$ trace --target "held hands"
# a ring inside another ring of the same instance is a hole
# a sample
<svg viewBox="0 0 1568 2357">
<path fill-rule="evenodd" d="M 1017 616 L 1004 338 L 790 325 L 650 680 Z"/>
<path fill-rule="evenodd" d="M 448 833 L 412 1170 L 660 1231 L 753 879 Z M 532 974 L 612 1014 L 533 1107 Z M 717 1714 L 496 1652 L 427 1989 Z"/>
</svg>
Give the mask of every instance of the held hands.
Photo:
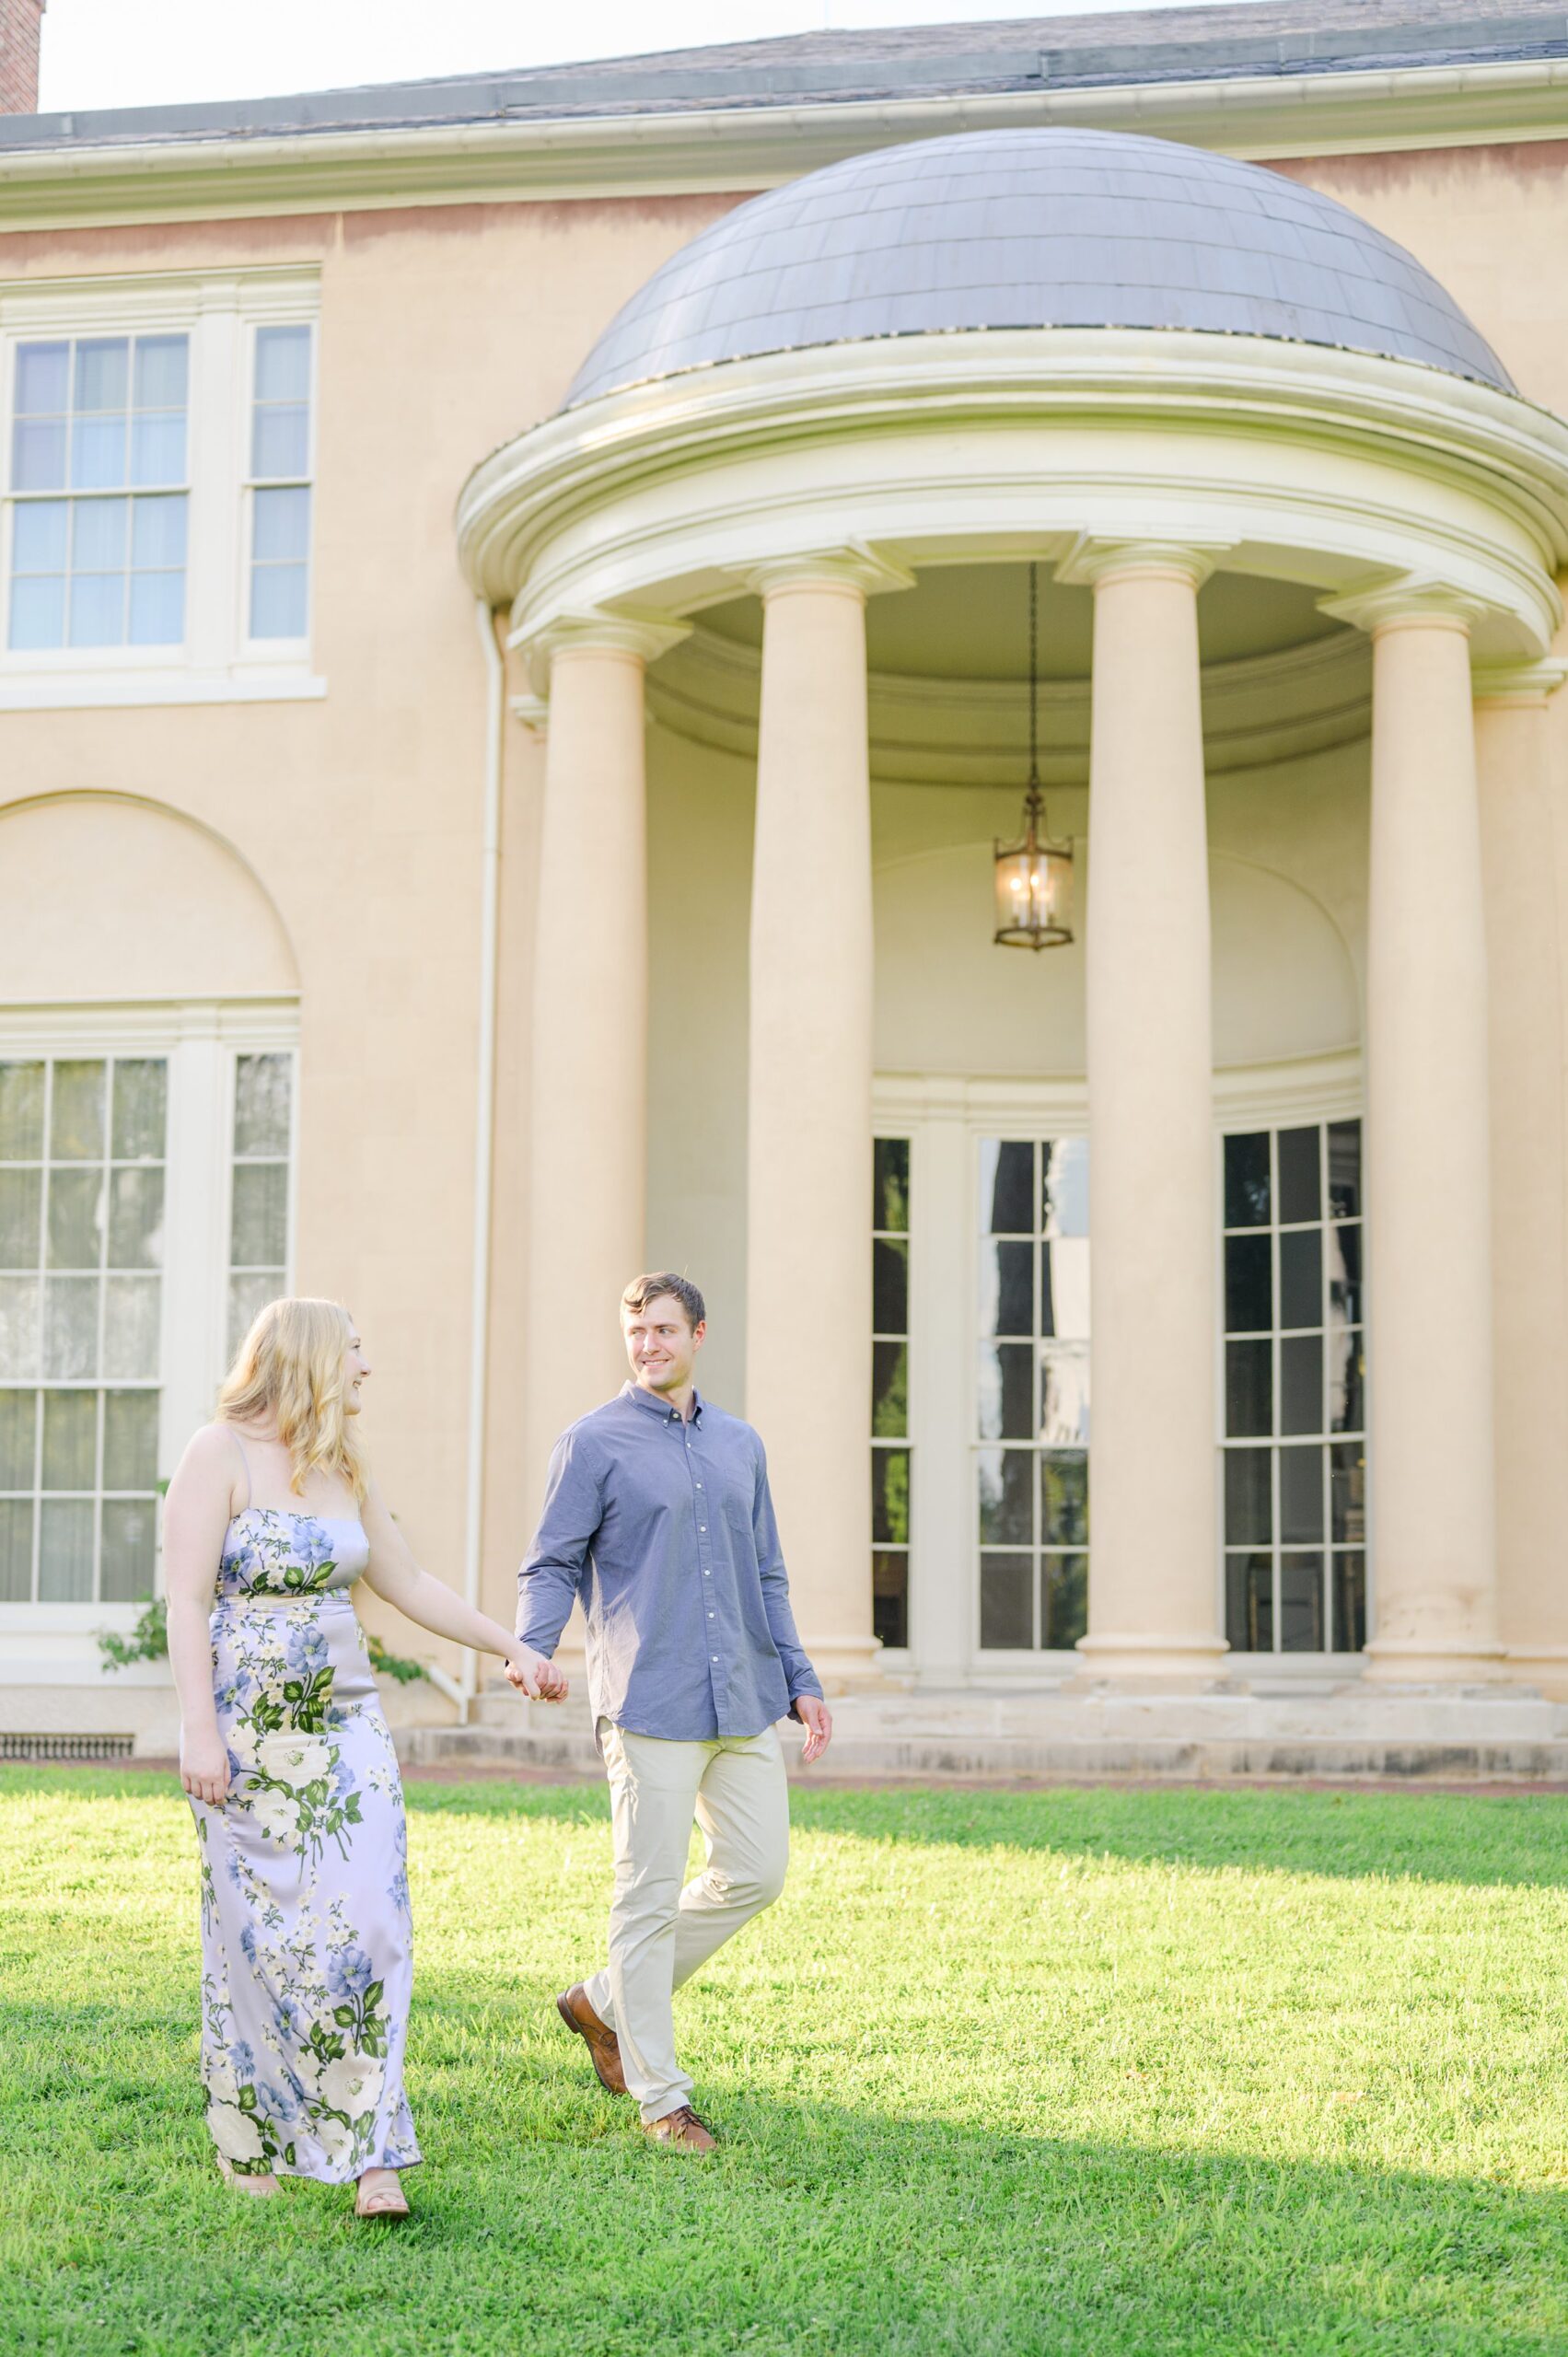
<svg viewBox="0 0 1568 2357">
<path fill-rule="evenodd" d="M 180 1736 L 180 1781 L 186 1794 L 212 1806 L 221 1806 L 228 1792 L 230 1780 L 226 1747 L 215 1727 L 210 1733 L 193 1736 Z"/>
<path fill-rule="evenodd" d="M 506 1657 L 505 1673 L 507 1680 L 529 1698 L 551 1701 L 565 1701 L 569 1689 L 567 1678 L 551 1660 L 519 1642 Z"/>
<path fill-rule="evenodd" d="M 825 1702 L 819 1697 L 803 1693 L 796 1697 L 793 1705 L 793 1713 L 806 1728 L 806 1738 L 801 1754 L 803 1764 L 811 1764 L 824 1753 L 831 1738 L 832 1728 L 830 1714 Z"/>
</svg>

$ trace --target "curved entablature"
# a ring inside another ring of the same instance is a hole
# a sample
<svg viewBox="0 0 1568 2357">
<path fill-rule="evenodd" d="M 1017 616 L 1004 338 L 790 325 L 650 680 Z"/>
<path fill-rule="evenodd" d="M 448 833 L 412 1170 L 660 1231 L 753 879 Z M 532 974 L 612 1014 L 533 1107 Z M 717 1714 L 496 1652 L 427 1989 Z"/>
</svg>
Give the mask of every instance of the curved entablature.
<svg viewBox="0 0 1568 2357">
<path fill-rule="evenodd" d="M 857 155 L 746 202 L 694 238 L 655 273 L 603 332 L 567 393 L 568 409 L 620 389 L 766 354 L 920 334 L 1031 328 L 1148 329 L 1273 338 L 1402 359 L 1511 390 L 1507 370 L 1446 291 L 1406 250 L 1330 197 L 1273 170 L 1168 140 L 1061 126 L 966 133 Z"/>
<path fill-rule="evenodd" d="M 1505 663 L 1546 654 L 1562 614 L 1554 575 L 1568 560 L 1568 426 L 1512 393 L 1404 361 L 1258 338 L 1136 330 L 1043 329 L 935 335 L 766 355 L 609 395 L 554 418 L 494 454 L 465 485 L 458 517 L 461 561 L 477 591 L 511 610 L 514 644 L 542 645 L 564 621 L 598 614 L 675 623 L 746 588 L 766 563 L 860 540 L 900 566 L 1033 556 L 1063 569 L 1085 540 L 1152 540 L 1204 546 L 1223 569 L 1295 582 L 1335 598 L 1400 580 L 1445 586 L 1474 604 L 1477 660 Z"/>
<path fill-rule="evenodd" d="M 1358 741 L 1368 733 L 1371 713 L 1371 655 L 1363 633 L 1345 627 L 1323 637 L 1238 659 L 1205 661 L 1202 676 L 1206 768 L 1211 775 L 1263 768 Z M 1012 788 L 1018 779 L 1019 747 L 1027 741 L 1029 693 L 1023 676 L 981 679 L 890 671 L 873 667 L 867 676 L 870 774 L 879 784 Z M 667 732 L 754 762 L 757 755 L 761 669 L 759 649 L 701 625 L 648 674 L 648 710 Z M 1086 660 L 1081 676 L 1044 679 L 1038 690 L 1040 772 L 1051 790 L 1087 784 L 1090 743 L 1090 688 Z"/>
</svg>

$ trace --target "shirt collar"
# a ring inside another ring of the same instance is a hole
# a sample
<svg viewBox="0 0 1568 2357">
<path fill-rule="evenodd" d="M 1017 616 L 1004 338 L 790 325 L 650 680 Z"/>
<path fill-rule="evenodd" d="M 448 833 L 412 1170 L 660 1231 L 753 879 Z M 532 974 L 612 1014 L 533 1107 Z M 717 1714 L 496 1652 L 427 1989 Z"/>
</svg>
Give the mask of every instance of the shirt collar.
<svg viewBox="0 0 1568 2357">
<path fill-rule="evenodd" d="M 623 1384 L 621 1396 L 630 1399 L 645 1412 L 655 1415 L 665 1422 L 680 1422 L 679 1411 L 629 1379 Z M 695 1425 L 701 1425 L 704 1403 L 693 1386 L 693 1403 L 691 1422 Z"/>
</svg>

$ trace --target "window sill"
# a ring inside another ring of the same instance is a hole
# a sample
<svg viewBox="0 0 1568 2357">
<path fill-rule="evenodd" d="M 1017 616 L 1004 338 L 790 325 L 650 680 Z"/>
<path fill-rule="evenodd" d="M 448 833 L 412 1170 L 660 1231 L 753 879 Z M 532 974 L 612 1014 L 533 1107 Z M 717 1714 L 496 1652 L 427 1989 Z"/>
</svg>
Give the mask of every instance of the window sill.
<svg viewBox="0 0 1568 2357">
<path fill-rule="evenodd" d="M 6 673 L 0 668 L 0 712 L 181 706 L 320 700 L 327 694 L 327 680 L 302 668 L 257 666 L 201 672 L 181 667 L 153 670 L 108 668 Z"/>
</svg>

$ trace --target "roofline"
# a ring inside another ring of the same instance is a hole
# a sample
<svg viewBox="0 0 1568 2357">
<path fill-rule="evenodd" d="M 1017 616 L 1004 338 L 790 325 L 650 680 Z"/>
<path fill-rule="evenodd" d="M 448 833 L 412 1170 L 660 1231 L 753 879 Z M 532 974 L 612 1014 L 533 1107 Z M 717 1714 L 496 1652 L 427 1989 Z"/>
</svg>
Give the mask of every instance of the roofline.
<svg viewBox="0 0 1568 2357">
<path fill-rule="evenodd" d="M 505 197 L 536 199 L 748 191 L 772 186 L 868 148 L 966 130 L 1035 125 L 1096 128 L 1165 136 L 1246 159 L 1568 139 L 1568 56 L 1492 63 L 1134 82 L 887 100 L 829 101 L 368 129 L 154 140 L 0 152 L 0 229 L 464 203 Z"/>
</svg>

